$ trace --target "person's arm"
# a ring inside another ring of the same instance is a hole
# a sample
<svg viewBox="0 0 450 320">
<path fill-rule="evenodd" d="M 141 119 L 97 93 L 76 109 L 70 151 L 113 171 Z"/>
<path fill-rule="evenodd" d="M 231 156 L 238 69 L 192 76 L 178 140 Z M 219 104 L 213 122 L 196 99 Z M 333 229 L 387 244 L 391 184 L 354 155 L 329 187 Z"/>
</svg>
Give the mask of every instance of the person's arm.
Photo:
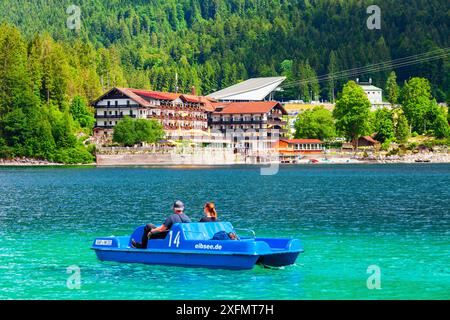
<svg viewBox="0 0 450 320">
<path fill-rule="evenodd" d="M 152 229 L 150 233 L 148 234 L 151 235 L 153 233 L 159 232 L 163 232 L 169 229 L 163 224 L 163 225 L 160 226 L 160 227 Z"/>
<path fill-rule="evenodd" d="M 167 218 L 165 222 L 159 227 L 152 229 L 150 233 L 149 234 L 149 238 L 151 237 L 152 233 L 164 232 L 165 231 L 171 228 L 171 227 L 173 223 L 170 217 L 168 218 Z"/>
</svg>

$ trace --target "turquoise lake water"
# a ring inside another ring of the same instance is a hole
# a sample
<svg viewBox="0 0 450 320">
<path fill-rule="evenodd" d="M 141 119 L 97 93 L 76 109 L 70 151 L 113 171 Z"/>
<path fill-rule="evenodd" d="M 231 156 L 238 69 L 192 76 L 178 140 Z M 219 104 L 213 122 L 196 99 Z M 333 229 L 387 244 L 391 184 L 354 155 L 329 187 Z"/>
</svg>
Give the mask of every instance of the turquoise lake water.
<svg viewBox="0 0 450 320">
<path fill-rule="evenodd" d="M 0 299 L 450 299 L 450 165 L 425 165 L 285 166 L 274 176 L 261 176 L 258 167 L 237 167 L 208 169 L 140 168 L 0 168 Z M 295 265 L 275 270 L 259 267 L 246 271 L 235 271 L 99 262 L 90 247 L 94 237 L 130 234 L 135 226 L 149 222 L 162 223 L 174 199 L 183 200 L 192 219 L 200 219 L 202 205 L 207 201 L 215 201 L 221 219 L 232 222 L 235 227 L 254 229 L 259 236 L 301 238 L 305 249 Z M 377 265 L 381 272 L 381 289 L 369 290 L 366 283 L 369 276 L 367 267 Z M 69 289 L 66 284 L 68 277 L 67 268 L 73 265 L 80 267 L 80 289 Z"/>
</svg>

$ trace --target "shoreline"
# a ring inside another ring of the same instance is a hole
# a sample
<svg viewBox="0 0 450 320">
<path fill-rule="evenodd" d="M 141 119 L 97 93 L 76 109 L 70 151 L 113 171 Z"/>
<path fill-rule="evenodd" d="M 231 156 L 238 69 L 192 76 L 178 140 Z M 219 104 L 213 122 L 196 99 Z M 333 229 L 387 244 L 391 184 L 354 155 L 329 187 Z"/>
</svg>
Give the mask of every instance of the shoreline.
<svg viewBox="0 0 450 320">
<path fill-rule="evenodd" d="M 147 167 L 158 168 L 185 169 L 193 169 L 200 168 L 205 169 L 209 168 L 242 167 L 267 167 L 276 163 L 262 163 L 258 164 L 254 163 L 217 164 L 164 164 L 160 163 L 148 164 L 119 164 L 121 163 L 106 165 L 99 165 L 95 163 L 87 164 L 71 164 L 49 163 L 43 163 L 39 162 L 31 163 L 4 162 L 0 163 L 0 168 L 14 167 L 18 168 L 31 167 L 93 167 L 97 168 L 132 167 L 139 167 L 143 168 Z M 357 165 L 377 165 L 414 164 L 418 165 L 443 164 L 450 164 L 450 161 L 410 162 L 412 161 L 374 161 L 366 160 L 360 161 L 356 160 L 351 162 L 330 162 L 310 163 L 306 162 L 300 163 L 278 163 L 278 165 L 288 167 L 293 167 L 297 166 L 301 167 L 312 166 L 334 166 Z"/>
<path fill-rule="evenodd" d="M 143 162 L 142 159 L 123 159 L 122 156 L 112 156 L 110 161 L 105 162 L 101 161 L 85 164 L 70 164 L 56 163 L 44 160 L 29 159 L 25 158 L 8 160 L 0 159 L 0 167 L 97 167 L 159 167 L 182 168 L 208 168 L 242 166 L 269 166 L 275 164 L 286 166 L 325 165 L 353 165 L 412 164 L 450 164 L 450 154 L 446 153 L 424 153 L 420 154 L 414 154 L 402 156 L 381 157 L 373 158 L 355 158 L 348 156 L 336 156 L 324 155 L 314 158 L 315 163 L 310 162 L 313 158 L 306 158 L 294 163 L 268 162 L 256 163 L 252 162 L 247 163 L 239 161 L 233 162 L 196 161 L 192 162 L 188 161 L 148 161 Z"/>
<path fill-rule="evenodd" d="M 85 164 L 79 163 L 81 164 L 72 164 L 56 163 L 44 160 L 31 159 L 25 158 L 26 159 L 23 158 L 19 159 L 12 159 L 8 160 L 4 159 L 0 159 L 0 167 L 51 167 L 56 166 L 60 167 L 71 166 L 75 167 L 76 166 L 96 166 L 96 163 Z"/>
</svg>

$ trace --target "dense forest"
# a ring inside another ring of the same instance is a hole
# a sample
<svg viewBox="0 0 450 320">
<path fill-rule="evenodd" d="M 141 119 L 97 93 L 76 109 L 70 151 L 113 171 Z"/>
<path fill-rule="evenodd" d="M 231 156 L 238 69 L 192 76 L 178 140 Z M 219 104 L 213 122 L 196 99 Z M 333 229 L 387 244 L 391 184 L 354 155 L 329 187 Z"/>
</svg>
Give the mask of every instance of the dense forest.
<svg viewBox="0 0 450 320">
<path fill-rule="evenodd" d="M 179 91 L 188 92 L 193 84 L 201 94 L 207 94 L 249 77 L 280 75 L 288 76 L 288 82 L 353 68 L 448 47 L 450 34 L 449 6 L 447 0 L 378 0 L 377 5 L 381 8 L 382 30 L 368 30 L 366 23 L 369 16 L 365 10 L 373 1 L 356 0 L 172 0 L 34 0 L 3 0 L 0 4 L 0 20 L 18 26 L 28 40 L 45 31 L 63 47 L 63 54 L 71 66 L 79 65 L 85 69 L 70 89 L 69 96 L 79 94 L 89 101 L 105 88 L 116 85 L 174 91 L 176 85 L 175 76 L 177 72 Z M 433 96 L 443 102 L 450 93 L 450 63 L 448 58 L 396 70 L 400 84 L 412 76 L 426 77 L 432 85 Z M 312 96 L 330 100 L 349 79 L 341 79 L 335 83 L 320 82 L 289 87 L 279 99 L 307 99 Z M 68 9 L 73 4 L 79 6 L 81 15 L 81 29 L 67 28 L 67 19 L 73 14 Z M 384 88 L 389 70 L 361 76 L 365 80 L 371 77 L 376 85 Z"/>
<path fill-rule="evenodd" d="M 345 76 L 334 82 L 319 80 L 318 76 L 449 47 L 449 9 L 447 0 L 379 0 L 377 4 L 381 7 L 382 22 L 380 30 L 369 30 L 366 23 L 368 16 L 366 9 L 373 2 L 362 0 L 139 0 L 34 0 L 1 0 L 0 5 L 0 158 L 17 157 L 33 157 L 68 163 L 91 162 L 93 147 L 86 148 L 83 142 L 91 132 L 94 120 L 88 103 L 111 86 L 123 86 L 159 90 L 189 92 L 193 85 L 199 94 L 207 94 L 250 77 L 284 75 L 288 77 L 287 83 L 296 83 L 279 94 L 279 99 L 304 99 L 318 98 L 330 101 L 354 75 Z M 415 75 L 429 80 L 432 95 L 439 101 L 450 100 L 450 62 L 448 58 L 398 69 L 395 82 L 401 84 Z M 387 81 L 391 69 L 361 75 L 363 81 L 372 78 L 379 87 L 395 87 Z M 80 14 L 80 26 L 74 24 L 78 10 Z M 314 79 L 306 84 L 303 79 Z"/>
</svg>

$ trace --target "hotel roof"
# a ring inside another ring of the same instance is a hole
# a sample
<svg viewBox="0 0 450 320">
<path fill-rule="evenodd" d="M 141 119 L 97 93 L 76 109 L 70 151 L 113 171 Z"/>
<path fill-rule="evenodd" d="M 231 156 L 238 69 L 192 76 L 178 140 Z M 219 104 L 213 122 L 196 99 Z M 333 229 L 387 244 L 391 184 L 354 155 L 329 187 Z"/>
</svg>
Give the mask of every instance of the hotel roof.
<svg viewBox="0 0 450 320">
<path fill-rule="evenodd" d="M 382 89 L 370 84 L 359 84 L 361 88 L 362 87 L 364 90 L 379 91 L 383 91 Z"/>
<path fill-rule="evenodd" d="M 323 144 L 323 141 L 322 141 L 318 139 L 281 139 L 279 140 L 284 141 L 290 144 Z"/>
<path fill-rule="evenodd" d="M 124 88 L 115 88 L 123 94 L 127 96 L 134 101 L 139 104 L 146 107 L 150 106 L 150 103 L 135 93 L 132 89 Z M 96 101 L 100 100 L 102 97 L 106 95 L 113 90 L 115 89 L 113 88 L 107 93 L 103 95 L 98 99 Z"/>
<path fill-rule="evenodd" d="M 127 89 L 138 95 L 154 99 L 171 101 L 175 100 L 181 96 L 181 94 L 177 93 L 162 92 L 154 91 L 143 90 L 133 89 Z"/>
<path fill-rule="evenodd" d="M 261 101 L 265 99 L 271 92 L 275 91 L 278 87 L 287 77 L 263 77 L 261 78 L 254 78 L 250 79 L 213 93 L 212 93 L 207 96 L 217 100 L 232 101 Z"/>
<path fill-rule="evenodd" d="M 262 114 L 270 112 L 274 108 L 278 106 L 282 111 L 282 113 L 286 115 L 287 113 L 286 111 L 280 103 L 275 101 L 264 101 L 260 102 L 232 102 L 214 103 L 215 109 L 215 114 Z"/>
<path fill-rule="evenodd" d="M 187 94 L 154 91 L 137 89 L 129 88 L 121 88 L 117 87 L 113 88 L 92 102 L 94 104 L 113 91 L 116 90 L 128 97 L 140 105 L 144 107 L 149 107 L 153 106 L 146 98 L 158 100 L 173 101 L 177 99 L 180 99 L 185 102 L 194 103 L 198 103 L 202 104 L 205 110 L 211 112 L 215 110 L 213 105 L 214 99 L 206 97 Z"/>
<path fill-rule="evenodd" d="M 360 138 L 374 144 L 379 144 L 380 142 L 374 139 L 370 136 L 364 136 Z"/>
</svg>

